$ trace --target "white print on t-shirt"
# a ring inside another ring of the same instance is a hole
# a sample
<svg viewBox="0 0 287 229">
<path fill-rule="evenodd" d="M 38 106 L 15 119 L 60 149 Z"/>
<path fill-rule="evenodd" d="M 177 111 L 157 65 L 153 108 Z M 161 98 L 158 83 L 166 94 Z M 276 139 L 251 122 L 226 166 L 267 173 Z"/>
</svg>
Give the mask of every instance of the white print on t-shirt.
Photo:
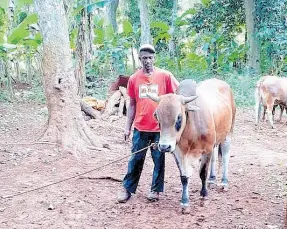
<svg viewBox="0 0 287 229">
<path fill-rule="evenodd" d="M 158 96 L 158 86 L 157 84 L 145 85 L 147 84 L 142 84 L 140 85 L 139 86 L 139 98 L 148 98 L 147 95 L 147 93 L 152 94 L 150 95 Z"/>
</svg>

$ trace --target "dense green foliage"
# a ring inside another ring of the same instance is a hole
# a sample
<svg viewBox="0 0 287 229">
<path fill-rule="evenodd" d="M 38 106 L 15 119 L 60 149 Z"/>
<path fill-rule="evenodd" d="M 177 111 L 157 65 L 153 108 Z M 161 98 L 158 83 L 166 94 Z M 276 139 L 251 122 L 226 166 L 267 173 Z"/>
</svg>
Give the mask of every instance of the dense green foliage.
<svg viewBox="0 0 287 229">
<path fill-rule="evenodd" d="M 276 0 L 270 1 L 256 0 L 256 22 L 257 34 L 260 40 L 261 48 L 261 67 L 263 72 L 272 72 L 277 73 L 281 71 L 287 72 L 287 17 L 286 19 L 287 11 L 287 0 Z"/>
<path fill-rule="evenodd" d="M 235 91 L 237 103 L 241 105 L 249 105 L 253 103 L 253 90 L 256 80 L 261 76 L 249 76 L 246 72 L 246 58 L 248 47 L 246 43 L 246 19 L 243 1 L 229 0 L 216 1 L 212 0 L 203 0 L 190 9 L 181 9 L 178 5 L 176 18 L 172 17 L 174 1 L 154 0 L 147 0 L 149 8 L 151 31 L 154 44 L 157 50 L 156 65 L 167 69 L 174 73 L 178 79 L 193 78 L 199 81 L 207 78 L 216 77 L 223 79 L 230 83 Z M 103 7 L 110 1 L 91 0 L 87 1 L 76 0 L 67 2 L 65 6 L 68 17 L 71 48 L 75 54 L 80 22 L 83 16 L 83 10 L 93 17 L 86 26 L 92 25 L 92 41 L 93 49 L 92 58 L 86 61 L 87 93 L 104 99 L 107 85 L 120 74 L 129 75 L 138 67 L 136 57 L 131 55 L 132 51 L 135 55 L 140 41 L 140 22 L 138 0 L 131 0 L 121 1 L 117 13 L 118 31 L 113 31 L 113 27 L 107 23 Z M 42 37 L 37 27 L 37 16 L 33 9 L 32 0 L 18 0 L 15 5 L 12 18 L 8 6 L 8 0 L 3 0 L 0 5 L 0 83 L 1 91 L 0 100 L 6 100 L 10 91 L 2 89 L 8 89 L 11 82 L 33 84 L 34 99 L 38 97 L 43 101 L 43 91 L 41 86 L 41 69 L 40 65 Z M 254 17 L 256 28 L 256 35 L 259 40 L 261 73 L 287 75 L 287 23 L 286 19 L 287 5 L 287 0 L 255 0 L 255 8 Z M 175 58 L 169 53 L 169 44 L 173 36 L 175 46 Z M 9 76 L 5 72 L 5 63 L 10 64 L 13 71 Z M 19 70 L 16 65 L 16 61 L 25 63 L 25 69 Z"/>
</svg>

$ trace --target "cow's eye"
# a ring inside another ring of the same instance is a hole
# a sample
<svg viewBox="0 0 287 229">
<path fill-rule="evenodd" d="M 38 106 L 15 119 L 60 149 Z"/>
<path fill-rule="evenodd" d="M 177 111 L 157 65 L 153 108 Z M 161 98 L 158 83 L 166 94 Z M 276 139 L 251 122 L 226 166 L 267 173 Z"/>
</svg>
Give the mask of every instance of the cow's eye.
<svg viewBox="0 0 287 229">
<path fill-rule="evenodd" d="M 175 124 L 175 127 L 176 131 L 179 131 L 181 127 L 182 123 L 182 116 L 180 113 L 177 118 L 177 120 Z"/>
</svg>

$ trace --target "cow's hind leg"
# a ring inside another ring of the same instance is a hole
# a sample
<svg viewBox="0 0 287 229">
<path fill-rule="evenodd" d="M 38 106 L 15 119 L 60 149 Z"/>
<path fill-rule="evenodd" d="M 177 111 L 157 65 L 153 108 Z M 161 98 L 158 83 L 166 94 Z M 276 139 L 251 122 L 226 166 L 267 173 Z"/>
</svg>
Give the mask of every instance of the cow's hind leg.
<svg viewBox="0 0 287 229">
<path fill-rule="evenodd" d="M 200 171 L 199 169 L 200 175 L 200 176 L 202 183 L 202 188 L 200 192 L 200 195 L 203 197 L 207 197 L 208 193 L 207 188 L 207 178 L 209 165 L 212 154 L 213 153 L 208 153 L 210 154 L 203 154 L 201 158 Z"/>
<path fill-rule="evenodd" d="M 222 189 L 227 190 L 228 188 L 228 170 L 230 155 L 230 136 L 227 136 L 224 142 L 222 142 L 219 146 L 219 150 L 220 150 L 222 154 L 223 170 L 222 181 L 221 186 L 222 184 Z"/>
<path fill-rule="evenodd" d="M 217 154 L 215 153 L 217 148 L 218 147 L 215 147 L 212 153 L 211 162 L 210 175 L 208 181 L 208 186 L 209 188 L 216 184 L 216 168 L 215 170 L 216 164 L 216 158 Z"/>
<path fill-rule="evenodd" d="M 284 105 L 281 104 L 279 105 L 280 109 L 280 115 L 278 121 L 279 122 L 281 122 L 284 109 Z M 287 107 L 286 110 L 287 112 Z"/>
</svg>

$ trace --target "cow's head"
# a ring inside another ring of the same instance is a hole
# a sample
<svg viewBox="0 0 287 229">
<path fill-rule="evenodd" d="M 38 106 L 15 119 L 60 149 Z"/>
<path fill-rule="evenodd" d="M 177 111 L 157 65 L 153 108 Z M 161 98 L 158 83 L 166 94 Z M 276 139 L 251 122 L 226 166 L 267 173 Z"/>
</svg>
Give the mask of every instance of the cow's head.
<svg viewBox="0 0 287 229">
<path fill-rule="evenodd" d="M 161 152 L 174 152 L 177 141 L 178 142 L 186 124 L 186 114 L 187 110 L 192 111 L 198 110 L 200 108 L 190 104 L 187 106 L 186 104 L 196 99 L 198 96 L 183 97 L 185 96 L 174 94 L 168 94 L 157 97 L 149 94 L 148 97 L 154 101 L 158 103 L 158 106 L 154 114 L 154 115 L 158 122 L 160 127 L 160 138 L 158 146 Z"/>
</svg>

